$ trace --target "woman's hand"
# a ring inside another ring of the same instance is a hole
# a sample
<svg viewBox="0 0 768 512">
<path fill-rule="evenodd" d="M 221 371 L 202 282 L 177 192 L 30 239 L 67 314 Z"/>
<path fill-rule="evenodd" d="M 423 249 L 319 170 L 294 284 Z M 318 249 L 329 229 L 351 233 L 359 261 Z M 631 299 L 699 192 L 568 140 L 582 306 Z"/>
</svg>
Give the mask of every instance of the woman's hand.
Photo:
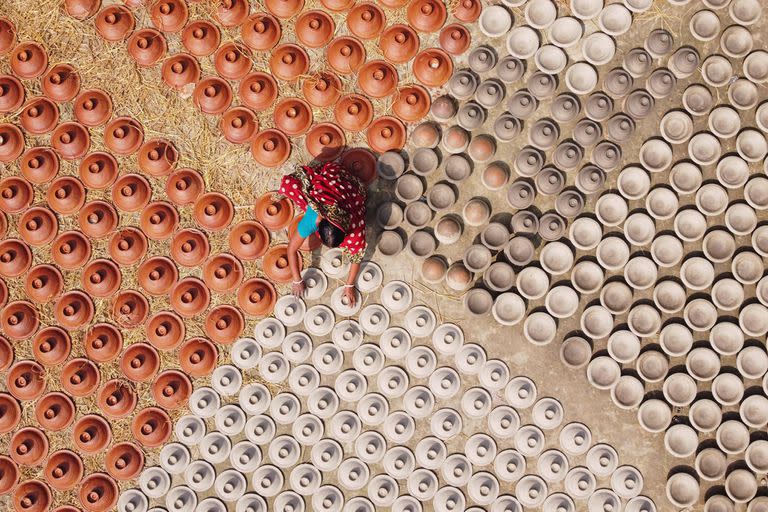
<svg viewBox="0 0 768 512">
<path fill-rule="evenodd" d="M 292 283 L 292 293 L 297 297 L 303 297 L 303 296 L 305 292 L 306 286 L 303 280 L 299 280 L 301 281 L 296 281 Z"/>
<path fill-rule="evenodd" d="M 342 299 L 347 299 L 347 304 L 350 306 L 354 306 L 356 302 L 356 290 L 354 285 L 346 285 L 342 295 Z"/>
</svg>

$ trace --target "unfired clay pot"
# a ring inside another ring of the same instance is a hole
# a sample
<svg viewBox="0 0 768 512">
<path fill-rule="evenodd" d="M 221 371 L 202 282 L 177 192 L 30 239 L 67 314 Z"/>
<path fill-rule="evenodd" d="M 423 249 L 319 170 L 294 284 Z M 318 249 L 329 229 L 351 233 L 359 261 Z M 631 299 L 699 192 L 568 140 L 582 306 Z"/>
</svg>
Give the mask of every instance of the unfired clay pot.
<svg viewBox="0 0 768 512">
<path fill-rule="evenodd" d="M 353 148 L 346 151 L 343 155 L 341 160 L 342 166 L 364 183 L 369 185 L 376 177 L 376 156 L 369 150 L 365 148 Z"/>
</svg>

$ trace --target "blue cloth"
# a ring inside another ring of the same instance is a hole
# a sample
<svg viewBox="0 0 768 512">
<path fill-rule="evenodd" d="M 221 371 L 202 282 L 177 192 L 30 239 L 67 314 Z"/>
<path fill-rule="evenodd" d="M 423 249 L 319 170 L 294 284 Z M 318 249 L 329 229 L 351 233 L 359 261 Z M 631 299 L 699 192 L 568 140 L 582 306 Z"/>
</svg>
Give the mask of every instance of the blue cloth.
<svg viewBox="0 0 768 512">
<path fill-rule="evenodd" d="M 299 221 L 297 230 L 299 234 L 302 238 L 306 238 L 315 233 L 318 229 L 317 221 L 318 215 L 311 206 L 308 206 L 303 218 Z"/>
</svg>

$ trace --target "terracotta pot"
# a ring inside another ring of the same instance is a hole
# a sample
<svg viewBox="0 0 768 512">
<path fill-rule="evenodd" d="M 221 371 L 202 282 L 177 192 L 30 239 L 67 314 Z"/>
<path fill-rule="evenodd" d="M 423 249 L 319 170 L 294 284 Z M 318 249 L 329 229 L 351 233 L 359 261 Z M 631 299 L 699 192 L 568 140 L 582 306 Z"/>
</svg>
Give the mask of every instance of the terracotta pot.
<svg viewBox="0 0 768 512">
<path fill-rule="evenodd" d="M 14 353 L 14 349 L 10 342 L 5 338 L 0 336 L 0 371 L 5 371 L 14 361 L 15 354 Z M 0 300 L 0 305 L 2 302 Z M 7 290 L 5 293 L 7 294 Z"/>
<path fill-rule="evenodd" d="M 351 33 L 363 40 L 372 39 L 380 35 L 386 23 L 386 17 L 382 9 L 373 3 L 363 3 L 355 6 L 348 13 L 346 17 L 346 23 Z"/>
<path fill-rule="evenodd" d="M 165 188 L 166 194 L 171 201 L 178 205 L 185 205 L 194 203 L 198 196 L 204 192 L 205 188 L 205 184 L 203 178 L 196 170 L 185 168 L 173 172 L 167 179 Z"/>
<path fill-rule="evenodd" d="M 18 483 L 20 476 L 20 472 L 18 467 L 12 459 L 4 455 L 0 455 L 0 495 L 5 495 L 11 492 L 11 491 Z"/>
<path fill-rule="evenodd" d="M 423 51 L 418 54 L 415 59 L 412 66 L 412 70 L 417 80 L 428 87 L 439 87 L 445 84 L 450 78 L 453 72 L 453 63 L 450 57 L 445 51 L 435 48 L 431 48 Z"/>
<path fill-rule="evenodd" d="M 22 237 L 29 245 L 36 246 L 42 246 L 47 244 L 53 240 L 57 234 L 58 230 L 58 222 L 55 214 L 48 209 L 43 207 L 32 207 L 24 212 L 19 219 L 18 228 L 19 232 Z"/>
<path fill-rule="evenodd" d="M 19 177 L 13 176 L 0 180 L 0 210 L 9 213 L 18 213 L 28 208 L 34 197 L 34 191 L 29 182 Z"/>
<path fill-rule="evenodd" d="M 90 238 L 101 239 L 112 233 L 117 227 L 119 220 L 118 215 L 115 209 L 110 203 L 99 200 L 86 203 L 79 211 L 78 216 L 78 223 L 82 232 Z"/>
<path fill-rule="evenodd" d="M 211 55 L 219 46 L 221 38 L 220 31 L 216 25 L 209 21 L 205 20 L 197 20 L 187 25 L 182 32 L 182 42 L 184 46 L 192 55 L 201 57 Z"/>
<path fill-rule="evenodd" d="M 225 112 L 222 116 L 220 123 L 220 128 L 225 138 L 230 142 L 237 144 L 242 144 L 251 142 L 256 135 L 259 129 L 259 121 L 255 114 L 249 109 L 245 107 L 234 107 Z"/>
<path fill-rule="evenodd" d="M 45 372 L 42 366 L 33 361 L 20 361 L 11 366 L 6 375 L 6 386 L 8 391 L 16 398 L 20 400 L 34 400 L 41 396 L 45 389 L 46 385 L 45 380 Z"/>
<path fill-rule="evenodd" d="M 0 162 L 7 163 L 12 162 L 23 153 L 25 144 L 23 135 L 20 129 L 13 125 L 9 124 L 0 124 Z"/>
<path fill-rule="evenodd" d="M 300 12 L 301 12 L 304 6 L 304 0 L 265 0 L 264 5 L 268 11 L 279 18 L 286 19 L 291 18 Z"/>
<path fill-rule="evenodd" d="M 214 63 L 216 70 L 221 77 L 232 80 L 238 80 L 244 77 L 249 72 L 252 65 L 251 54 L 247 47 L 234 43 L 230 42 L 219 47 L 214 56 Z"/>
<path fill-rule="evenodd" d="M 192 391 L 192 384 L 189 378 L 183 372 L 175 370 L 169 370 L 160 374 L 154 381 L 151 388 L 152 396 L 157 404 L 164 409 L 169 410 L 176 409 L 185 405 Z"/>
<path fill-rule="evenodd" d="M 151 295 L 155 296 L 166 295 L 178 280 L 178 271 L 173 262 L 168 258 L 161 256 L 155 256 L 144 261 L 139 267 L 137 272 L 137 276 L 139 284 L 145 291 Z"/>
<path fill-rule="evenodd" d="M 289 136 L 303 135 L 308 130 L 312 123 L 313 119 L 311 108 L 307 102 L 297 98 L 288 98 L 283 100 L 276 106 L 273 114 L 275 126 Z"/>
<path fill-rule="evenodd" d="M 73 401 L 65 393 L 57 392 L 51 392 L 42 397 L 35 405 L 35 417 L 40 427 L 48 431 L 59 431 L 64 429 L 71 425 L 74 420 L 76 408 Z"/>
<path fill-rule="evenodd" d="M 7 277 L 17 277 L 23 274 L 30 268 L 32 261 L 32 253 L 28 246 L 18 239 L 7 239 L 0 242 L 0 275 Z"/>
<path fill-rule="evenodd" d="M 170 437 L 173 427 L 170 417 L 161 409 L 154 407 L 148 407 L 139 412 L 133 419 L 131 427 L 132 432 L 137 441 L 143 446 L 149 448 L 157 447 L 165 443 Z"/>
<path fill-rule="evenodd" d="M 415 29 L 420 32 L 435 32 L 443 26 L 447 18 L 447 10 L 444 3 L 440 0 L 411 0 L 407 10 L 407 16 L 409 24 Z"/>
<path fill-rule="evenodd" d="M 144 136 L 143 127 L 139 121 L 127 116 L 123 116 L 114 119 L 107 124 L 104 134 L 104 143 L 114 154 L 126 156 L 135 153 L 143 143 Z"/>
<path fill-rule="evenodd" d="M 336 104 L 334 108 L 334 116 L 337 124 L 346 130 L 358 132 L 366 128 L 370 123 L 373 117 L 373 106 L 370 101 L 366 97 L 355 94 L 351 94 L 341 98 Z"/>
<path fill-rule="evenodd" d="M 192 377 L 201 377 L 209 375 L 213 371 L 217 364 L 218 352 L 214 344 L 210 341 L 204 338 L 192 338 L 183 344 L 179 350 L 179 363 L 183 371 L 188 375 Z"/>
<path fill-rule="evenodd" d="M 456 23 L 447 26 L 442 29 L 440 33 L 439 40 L 441 48 L 452 55 L 460 55 L 467 51 L 471 44 L 471 36 L 467 28 L 461 24 Z"/>
<path fill-rule="evenodd" d="M 123 174 L 117 180 L 111 190 L 112 201 L 120 210 L 128 212 L 134 212 L 142 210 L 150 201 L 152 193 L 151 187 L 146 178 L 139 174 Z"/>
<path fill-rule="evenodd" d="M 311 48 L 319 48 L 325 46 L 332 38 L 336 28 L 332 17 L 323 11 L 319 10 L 305 11 L 297 18 L 294 29 L 297 39 L 305 46 Z M 292 0 L 270 0 L 284 3 Z"/>
<path fill-rule="evenodd" d="M 14 301 L 7 304 L 0 313 L 0 320 L 2 323 L 2 329 L 7 337 L 16 340 L 27 338 L 31 336 L 38 330 L 39 324 L 39 316 L 37 311 L 31 303 L 24 301 Z"/>
<path fill-rule="evenodd" d="M 286 227 L 294 217 L 294 209 L 292 201 L 287 197 L 277 200 L 276 197 L 277 191 L 271 191 L 264 194 L 255 202 L 254 213 L 257 219 L 266 228 L 273 231 L 278 231 Z"/>
<path fill-rule="evenodd" d="M 228 240 L 230 249 L 235 256 L 242 260 L 251 261 L 260 258 L 266 251 L 269 246 L 270 240 L 269 231 L 258 222 L 245 220 L 235 225 L 230 232 Z"/>
<path fill-rule="evenodd" d="M 10 456 L 17 464 L 29 466 L 37 466 L 48 456 L 49 446 L 49 442 L 47 437 L 40 429 L 32 427 L 27 427 L 16 431 L 10 440 L 9 451 Z"/>
<path fill-rule="evenodd" d="M 321 4 L 326 8 L 332 11 L 337 12 L 343 12 L 349 10 L 355 2 L 355 0 L 321 0 Z"/>
<path fill-rule="evenodd" d="M 208 239 L 204 233 L 195 229 L 185 229 L 177 232 L 174 236 L 171 243 L 171 256 L 175 262 L 186 267 L 196 267 L 207 258 L 210 250 Z"/>
<path fill-rule="evenodd" d="M 64 4 L 64 8 L 68 15 L 81 21 L 89 18 L 96 14 L 101 6 L 101 0 L 65 0 Z"/>
<path fill-rule="evenodd" d="M 236 307 L 228 305 L 223 305 L 213 308 L 207 315 L 204 322 L 204 329 L 207 336 L 216 343 L 223 344 L 232 344 L 242 333 L 245 326 L 245 321 L 243 315 Z"/>
<path fill-rule="evenodd" d="M 34 267 L 26 274 L 24 288 L 27 296 L 36 303 L 47 303 L 60 294 L 64 286 L 64 280 L 60 271 L 53 265 L 42 264 Z"/>
<path fill-rule="evenodd" d="M 89 127 L 99 126 L 107 122 L 111 116 L 112 112 L 112 102 L 110 96 L 106 93 L 98 89 L 89 89 L 79 94 L 75 100 L 73 109 L 76 119 L 82 124 Z"/>
<path fill-rule="evenodd" d="M 97 401 L 100 410 L 107 416 L 111 418 L 119 418 L 124 417 L 131 413 L 135 408 L 138 400 L 138 396 L 133 388 L 125 382 L 119 379 L 114 379 L 107 382 L 98 392 Z"/>
<path fill-rule="evenodd" d="M 151 6 L 150 13 L 150 17 L 155 27 L 164 32 L 174 33 L 180 31 L 187 22 L 189 15 L 188 9 L 185 1 L 181 0 L 158 0 Z"/>
<path fill-rule="evenodd" d="M 380 3 L 386 7 L 388 7 L 391 9 L 397 9 L 404 6 L 408 3 L 408 0 L 381 0 Z"/>
<path fill-rule="evenodd" d="M 59 121 L 59 113 L 58 108 L 53 101 L 45 97 L 37 97 L 29 100 L 19 115 L 19 120 L 23 128 L 27 133 L 34 134 L 44 134 L 52 131 Z"/>
<path fill-rule="evenodd" d="M 122 275 L 118 266 L 110 260 L 106 259 L 94 259 L 87 264 L 82 273 L 81 280 L 84 291 L 93 297 L 102 298 L 110 297 L 120 288 Z"/>
<path fill-rule="evenodd" d="M 461 2 L 455 5 L 452 12 L 455 18 L 466 23 L 472 23 L 478 19 L 482 11 L 482 6 L 480 0 L 461 0 Z"/>
<path fill-rule="evenodd" d="M 97 390 L 100 380 L 100 372 L 94 363 L 87 359 L 81 358 L 71 360 L 63 366 L 61 373 L 60 382 L 62 387 L 65 392 L 74 397 L 84 397 L 89 396 Z"/>
<path fill-rule="evenodd" d="M 130 57 L 140 66 L 145 67 L 149 67 L 153 66 L 163 58 L 167 51 L 167 43 L 165 37 L 157 30 L 150 28 L 144 28 L 133 33 L 128 40 L 127 49 Z"/>
<path fill-rule="evenodd" d="M 112 305 L 112 317 L 118 325 L 127 328 L 133 328 L 144 324 L 148 316 L 150 307 L 148 301 L 140 292 L 133 290 L 126 290 L 118 293 Z"/>
<path fill-rule="evenodd" d="M 194 217 L 197 225 L 209 231 L 218 231 L 226 228 L 232 221 L 234 214 L 234 207 L 230 199 L 218 192 L 209 192 L 200 196 L 195 203 L 194 208 Z"/>
<path fill-rule="evenodd" d="M 123 347 L 123 338 L 120 330 L 111 324 L 107 323 L 97 323 L 89 328 L 84 338 L 83 342 L 86 354 L 89 359 L 97 363 L 106 363 L 115 359 L 119 354 Z"/>
<path fill-rule="evenodd" d="M 216 77 L 208 77 L 198 82 L 193 93 L 193 99 L 196 106 L 204 113 L 217 115 L 228 109 L 232 101 L 232 90 L 230 85 L 223 79 Z"/>
<path fill-rule="evenodd" d="M 277 78 L 287 81 L 292 81 L 307 73 L 309 69 L 309 56 L 300 46 L 288 43 L 280 45 L 274 49 L 270 58 L 269 63 L 271 71 Z"/>
<path fill-rule="evenodd" d="M 431 99 L 428 91 L 423 87 L 416 85 L 411 85 L 399 89 L 398 93 L 391 107 L 396 116 L 403 121 L 408 122 L 417 122 L 427 115 L 431 106 Z"/>
<path fill-rule="evenodd" d="M 140 223 L 142 231 L 152 240 L 164 240 L 170 237 L 177 228 L 179 221 L 179 214 L 171 204 L 164 201 L 155 201 L 146 206 L 141 212 Z"/>
<path fill-rule="evenodd" d="M 115 42 L 124 40 L 133 30 L 135 26 L 135 20 L 133 15 L 128 8 L 120 5 L 111 5 L 103 9 L 96 15 L 95 22 L 95 26 L 97 31 L 105 40 Z"/>
<path fill-rule="evenodd" d="M 87 325 L 92 321 L 94 313 L 94 307 L 90 298 L 85 294 L 79 291 L 75 290 L 64 293 L 57 301 L 54 312 L 59 325 L 67 329 L 78 329 Z"/>
<path fill-rule="evenodd" d="M 87 238 L 81 233 L 76 231 L 69 231 L 62 234 L 55 239 L 51 248 L 51 256 L 55 263 L 60 267 L 67 270 L 73 270 L 79 268 L 83 265 L 90 259 L 91 251 L 91 245 Z"/>
<path fill-rule="evenodd" d="M 394 67 L 382 60 L 367 61 L 358 71 L 358 87 L 370 97 L 377 98 L 382 98 L 390 95 L 395 92 L 398 82 L 398 74 Z"/>
<path fill-rule="evenodd" d="M 8 225 L 8 221 L 6 215 L 1 210 L 0 212 L 0 238 L 4 238 L 7 233 Z"/>
<path fill-rule="evenodd" d="M 241 26 L 241 37 L 244 43 L 250 48 L 256 51 L 266 51 L 275 47 L 280 40 L 282 33 L 280 25 L 277 19 L 273 16 L 266 13 L 260 12 L 250 16 L 246 22 Z"/>
<path fill-rule="evenodd" d="M 25 92 L 22 84 L 18 79 L 10 75 L 2 75 L 0 78 L 0 87 L 4 93 L 0 97 L 0 112 L 4 113 L 11 112 L 18 110 L 24 102 L 25 96 Z"/>
<path fill-rule="evenodd" d="M 129 442 L 125 442 L 116 444 L 110 447 L 105 456 L 105 468 L 110 475 L 120 481 L 135 480 L 139 475 L 144 467 L 145 458 L 142 450 L 134 444 Z"/>
<path fill-rule="evenodd" d="M 0 54 L 8 53 L 13 47 L 15 45 L 17 33 L 15 26 L 8 18 L 2 17 L 0 20 Z"/>
<path fill-rule="evenodd" d="M 259 133 L 253 141 L 251 147 L 251 152 L 254 159 L 258 163 L 266 167 L 272 168 L 277 167 L 286 162 L 290 155 L 291 151 L 290 143 L 287 137 L 282 131 L 275 129 L 267 129 Z"/>
<path fill-rule="evenodd" d="M 201 74 L 200 66 L 196 59 L 188 54 L 180 53 L 167 58 L 163 63 L 161 74 L 165 83 L 169 86 L 175 89 L 183 89 L 188 85 L 196 83 L 200 80 Z"/>
<path fill-rule="evenodd" d="M 81 162 L 79 166 L 79 175 L 84 185 L 90 189 L 104 189 L 113 184 L 117 177 L 118 173 L 118 165 L 116 160 L 111 154 L 103 152 L 94 152 L 87 155 Z"/>
<path fill-rule="evenodd" d="M 185 318 L 192 318 L 207 309 L 210 301 L 210 292 L 203 282 L 196 278 L 192 277 L 187 277 L 178 282 L 172 289 L 170 298 L 171 306 L 177 314 Z"/>
<path fill-rule="evenodd" d="M 6 433 L 15 430 L 21 418 L 21 408 L 18 402 L 14 398 L 7 394 L 1 392 L 0 397 L 0 407 L 2 407 L 2 415 L 0 415 L 0 433 Z"/>
<path fill-rule="evenodd" d="M 267 251 L 263 257 L 262 262 L 263 269 L 268 278 L 273 281 L 279 283 L 289 283 L 292 279 L 291 271 L 288 263 L 287 252 L 287 244 L 280 244 L 272 247 Z M 299 263 L 301 271 L 302 263 L 300 259 Z"/>
<path fill-rule="evenodd" d="M 51 492 L 48 486 L 40 480 L 26 480 L 18 485 L 13 491 L 13 501 L 15 510 L 22 510 L 25 512 L 47 512 L 51 505 L 53 500 Z"/>
<path fill-rule="evenodd" d="M 72 435 L 74 443 L 81 452 L 88 454 L 94 454 L 99 452 L 108 446 L 111 442 L 112 436 L 110 425 L 105 419 L 100 416 L 94 414 L 90 414 L 81 417 L 74 423 Z"/>
<path fill-rule="evenodd" d="M 362 43 L 356 38 L 348 36 L 342 36 L 334 39 L 327 48 L 326 57 L 328 64 L 336 71 L 341 74 L 345 75 L 354 74 L 366 60 L 366 50 Z"/>
<path fill-rule="evenodd" d="M 305 140 L 305 144 L 310 154 L 318 161 L 330 161 L 336 159 L 346 147 L 346 143 L 344 133 L 340 127 L 333 123 L 318 123 L 307 134 Z"/>
<path fill-rule="evenodd" d="M 115 262 L 121 265 L 129 266 L 134 264 L 143 258 L 146 253 L 148 246 L 147 238 L 139 229 L 132 227 L 127 227 L 115 232 L 111 237 L 109 244 L 109 255 Z"/>
<path fill-rule="evenodd" d="M 247 106 L 258 112 L 268 109 L 273 105 L 278 95 L 277 81 L 270 75 L 263 72 L 253 72 L 246 76 L 240 83 L 238 94 L 241 101 Z"/>
<path fill-rule="evenodd" d="M 150 175 L 156 177 L 162 177 L 166 176 L 172 172 L 178 162 L 179 155 L 176 149 L 168 139 L 159 138 L 155 138 L 145 142 L 140 148 L 138 155 L 138 163 L 141 170 Z"/>
<path fill-rule="evenodd" d="M 180 345 L 184 338 L 185 334 L 185 326 L 183 320 L 177 315 L 171 312 L 164 311 L 151 316 L 145 327 L 147 339 L 155 348 L 166 351 L 174 349 Z"/>
<path fill-rule="evenodd" d="M 215 18 L 219 21 L 222 26 L 227 27 L 234 27 L 243 24 L 248 16 L 249 8 L 248 2 L 244 0 L 223 0 L 218 3 L 217 8 L 214 14 Z"/>
<path fill-rule="evenodd" d="M 376 178 L 376 164 L 377 158 L 371 151 L 366 148 L 353 148 L 346 151 L 343 155 L 341 161 L 342 166 L 365 184 L 371 184 Z"/>
<path fill-rule="evenodd" d="M 158 371 L 160 366 L 160 361 L 158 353 L 151 345 L 144 343 L 136 343 L 127 347 L 122 354 L 120 361 L 120 369 L 125 377 L 135 382 L 147 382 L 154 378 Z"/>
<path fill-rule="evenodd" d="M 51 145 L 64 160 L 73 160 L 78 159 L 85 155 L 88 151 L 90 146 L 90 136 L 86 127 L 76 122 L 65 122 L 56 127 L 51 136 Z"/>
<path fill-rule="evenodd" d="M 247 281 L 239 288 L 237 298 L 239 307 L 248 315 L 258 317 L 263 317 L 268 315 L 272 312 L 277 299 L 277 295 L 273 285 L 268 281 L 258 278 L 252 278 Z"/>
<path fill-rule="evenodd" d="M 368 127 L 366 135 L 369 146 L 375 151 L 381 153 L 392 150 L 399 150 L 404 146 L 406 138 L 406 129 L 402 122 L 396 118 L 389 116 L 385 116 L 377 119 Z"/>
<path fill-rule="evenodd" d="M 302 91 L 305 98 L 311 105 L 318 107 L 327 107 L 335 103 L 341 95 L 341 82 L 338 77 L 334 73 L 327 71 L 315 73 L 312 77 L 305 79 L 302 85 Z"/>
<path fill-rule="evenodd" d="M 206 261 L 203 267 L 203 278 L 207 286 L 212 290 L 221 293 L 226 293 L 231 291 L 238 287 L 242 281 L 243 277 L 243 266 L 237 258 L 227 253 L 219 253 Z"/>
<path fill-rule="evenodd" d="M 106 512 L 114 508 L 117 502 L 119 494 L 119 488 L 113 479 L 104 473 L 92 473 L 83 480 L 78 492 L 78 496 L 80 503 L 87 512 Z"/>
<path fill-rule="evenodd" d="M 57 102 L 67 102 L 74 98 L 80 90 L 80 78 L 76 69 L 69 64 L 58 64 L 49 69 L 41 81 L 42 92 L 49 98 Z"/>
<path fill-rule="evenodd" d="M 67 450 L 60 450 L 51 454 L 46 463 L 44 470 L 44 477 L 51 487 L 58 491 L 65 491 L 73 488 L 82 480 L 84 473 L 84 466 L 82 461 L 78 455 L 71 451 Z"/>
<path fill-rule="evenodd" d="M 32 348 L 35 359 L 44 366 L 55 366 L 64 362 L 70 354 L 71 348 L 71 339 L 67 332 L 58 327 L 51 326 L 42 329 L 37 333 L 32 341 Z"/>
<path fill-rule="evenodd" d="M 48 56 L 44 47 L 36 42 L 21 42 L 12 51 L 10 57 L 10 63 L 13 74 L 20 78 L 29 79 L 36 78 L 44 73 L 48 66 Z"/>
<path fill-rule="evenodd" d="M 379 46 L 385 59 L 392 63 L 399 64 L 410 61 L 418 52 L 420 44 L 419 38 L 416 32 L 412 28 L 407 25 L 401 24 L 395 24 L 387 28 L 381 35 L 379 39 Z"/>
</svg>

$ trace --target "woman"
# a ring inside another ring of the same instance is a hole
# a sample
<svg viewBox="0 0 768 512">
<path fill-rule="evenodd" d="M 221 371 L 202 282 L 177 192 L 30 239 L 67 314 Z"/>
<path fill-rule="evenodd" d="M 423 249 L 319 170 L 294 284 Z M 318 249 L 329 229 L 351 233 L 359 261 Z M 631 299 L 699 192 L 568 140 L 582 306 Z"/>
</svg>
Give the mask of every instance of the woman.
<svg viewBox="0 0 768 512">
<path fill-rule="evenodd" d="M 350 258 L 351 264 L 343 295 L 353 306 L 356 300 L 355 291 L 355 283 L 366 247 L 365 236 L 365 213 L 366 191 L 363 185 L 337 163 L 329 162 L 315 167 L 303 166 L 293 173 L 282 178 L 279 194 L 289 198 L 305 213 L 288 244 L 288 258 L 293 277 L 292 290 L 295 295 L 301 296 L 306 289 L 299 269 L 299 249 L 305 239 L 316 232 L 327 247 L 341 247 Z"/>
</svg>

